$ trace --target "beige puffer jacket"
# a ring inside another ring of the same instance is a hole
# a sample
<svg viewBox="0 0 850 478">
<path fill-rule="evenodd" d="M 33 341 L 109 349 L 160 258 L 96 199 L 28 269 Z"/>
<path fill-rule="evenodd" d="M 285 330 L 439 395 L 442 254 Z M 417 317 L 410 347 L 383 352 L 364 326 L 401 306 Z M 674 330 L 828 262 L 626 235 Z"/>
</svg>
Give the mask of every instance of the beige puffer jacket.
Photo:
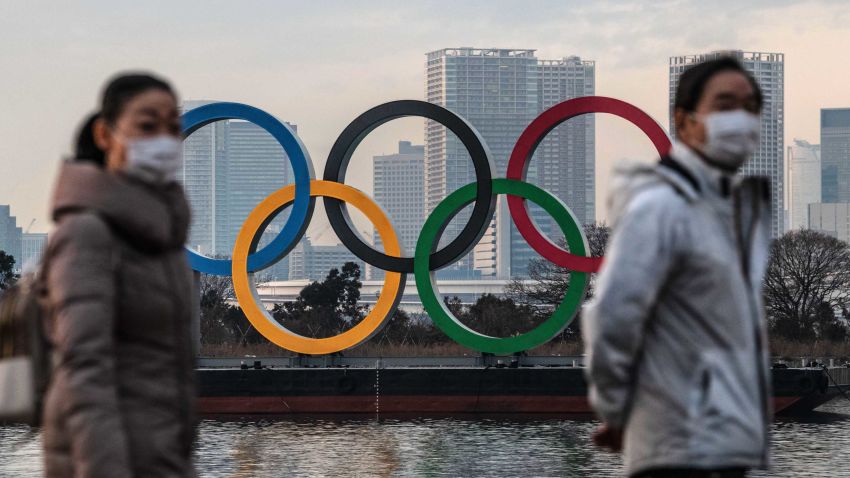
<svg viewBox="0 0 850 478">
<path fill-rule="evenodd" d="M 180 184 L 157 187 L 109 173 L 90 164 L 68 163 L 62 166 L 53 201 L 53 216 L 58 226 L 51 236 L 46 255 L 50 318 L 47 332 L 54 346 L 55 371 L 45 401 L 43 441 L 47 477 L 172 477 L 195 476 L 190 456 L 195 433 L 194 403 L 195 395 L 194 361 L 191 334 L 191 275 L 183 249 L 189 222 L 188 206 Z"/>
</svg>

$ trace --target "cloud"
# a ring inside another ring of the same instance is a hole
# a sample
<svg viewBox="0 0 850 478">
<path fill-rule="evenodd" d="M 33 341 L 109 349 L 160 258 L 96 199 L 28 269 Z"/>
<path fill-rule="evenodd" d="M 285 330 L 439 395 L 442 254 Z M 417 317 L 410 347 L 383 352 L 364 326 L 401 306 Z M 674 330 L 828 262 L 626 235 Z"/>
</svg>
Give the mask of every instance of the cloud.
<svg viewBox="0 0 850 478">
<path fill-rule="evenodd" d="M 38 217 L 42 228 L 47 224 L 47 200 L 58 158 L 65 153 L 78 121 L 94 106 L 101 84 L 115 71 L 139 67 L 156 70 L 171 78 L 186 98 L 215 98 L 255 104 L 297 125 L 320 171 L 329 148 L 344 126 L 366 108 L 391 99 L 423 97 L 424 52 L 456 46 L 535 48 L 542 59 L 576 54 L 597 61 L 597 93 L 625 98 L 650 112 L 662 124 L 666 124 L 668 57 L 727 47 L 786 52 L 786 134 L 814 139 L 817 131 L 816 109 L 822 105 L 850 103 L 850 95 L 840 79 L 848 75 L 847 62 L 837 58 L 850 20 L 850 7 L 843 1 L 741 0 L 694 1 L 676 0 L 650 1 L 440 1 L 186 2 L 154 1 L 120 4 L 104 1 L 79 2 L 0 1 L 0 109 L 0 160 L 9 172 L 0 177 L 0 203 L 10 203 L 20 218 Z M 600 120 L 597 135 L 600 190 L 605 186 L 605 167 L 616 158 L 652 155 L 640 136 L 632 137 L 617 121 Z M 351 174 L 368 187 L 369 156 L 391 150 L 398 139 L 421 140 L 422 130 L 414 121 L 380 128 L 359 150 Z M 608 137 L 632 138 L 612 143 Z"/>
</svg>

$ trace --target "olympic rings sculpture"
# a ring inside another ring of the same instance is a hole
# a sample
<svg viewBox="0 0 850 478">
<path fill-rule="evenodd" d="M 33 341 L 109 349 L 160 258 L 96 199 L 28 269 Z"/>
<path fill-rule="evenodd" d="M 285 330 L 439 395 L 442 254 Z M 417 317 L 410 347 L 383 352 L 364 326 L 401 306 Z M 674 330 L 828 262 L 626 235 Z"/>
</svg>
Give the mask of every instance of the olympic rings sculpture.
<svg viewBox="0 0 850 478">
<path fill-rule="evenodd" d="M 614 114 L 636 125 L 651 141 L 662 157 L 672 146 L 665 132 L 649 115 L 630 104 L 613 98 L 591 96 L 568 100 L 551 107 L 531 122 L 520 136 L 509 159 L 506 178 L 493 178 L 493 162 L 485 142 L 469 122 L 447 109 L 424 101 L 402 100 L 381 104 L 360 115 L 343 130 L 331 149 L 322 180 L 315 180 L 310 155 L 293 130 L 267 113 L 248 105 L 233 103 L 213 103 L 185 112 L 182 118 L 184 138 L 211 122 L 232 119 L 247 120 L 266 130 L 281 144 L 292 166 L 295 181 L 269 195 L 248 215 L 237 237 L 231 260 L 213 259 L 186 249 L 191 267 L 201 273 L 232 276 L 236 299 L 251 324 L 266 338 L 280 347 L 302 354 L 325 354 L 338 352 L 361 344 L 379 331 L 393 315 L 404 292 L 407 273 L 413 273 L 421 302 L 436 326 L 457 343 L 484 353 L 507 354 L 535 348 L 554 337 L 574 319 L 589 283 L 589 274 L 599 269 L 602 257 L 590 257 L 582 228 L 568 207 L 553 195 L 525 181 L 526 170 L 533 153 L 548 132 L 572 117 L 595 112 Z M 441 301 L 434 276 L 435 271 L 460 259 L 481 239 L 492 219 L 499 193 L 507 195 L 511 217 L 530 246 L 544 258 L 571 271 L 570 287 L 552 315 L 531 331 L 511 337 L 491 337 L 468 328 L 453 315 Z M 404 255 L 393 226 L 383 209 L 364 193 L 342 182 L 352 154 L 365 136 L 385 122 L 405 116 L 419 116 L 438 122 L 454 133 L 469 151 L 477 181 L 457 189 L 438 204 L 425 221 L 412 258 Z M 306 337 L 289 330 L 271 317 L 258 298 L 252 274 L 276 263 L 296 245 L 307 229 L 317 196 L 322 196 L 329 221 L 341 242 L 358 258 L 387 272 L 381 293 L 374 307 L 363 320 L 341 334 L 325 338 Z M 535 202 L 553 217 L 567 240 L 568 251 L 549 241 L 529 216 L 526 201 Z M 377 251 L 359 237 L 346 210 L 349 205 L 359 210 L 373 223 L 386 251 Z M 472 213 L 459 235 L 442 249 L 436 249 L 445 226 L 460 210 L 472 203 Z M 269 222 L 288 206 L 292 211 L 283 228 L 264 248 L 257 250 L 259 239 Z"/>
</svg>

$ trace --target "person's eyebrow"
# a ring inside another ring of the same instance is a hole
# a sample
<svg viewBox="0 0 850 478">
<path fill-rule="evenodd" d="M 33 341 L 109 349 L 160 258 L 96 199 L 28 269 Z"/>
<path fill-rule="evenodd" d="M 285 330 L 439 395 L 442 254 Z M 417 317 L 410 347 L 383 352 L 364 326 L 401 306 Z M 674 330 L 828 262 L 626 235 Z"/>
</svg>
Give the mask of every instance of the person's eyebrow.
<svg viewBox="0 0 850 478">
<path fill-rule="evenodd" d="M 727 101 L 733 101 L 738 100 L 738 95 L 735 94 L 731 92 L 720 92 L 715 96 L 714 100 Z"/>
<path fill-rule="evenodd" d="M 161 118 L 160 117 L 159 111 L 155 108 L 147 107 L 143 107 L 138 110 L 139 114 L 157 119 Z M 164 115 L 163 118 L 170 120 L 179 117 L 179 112 L 175 109 Z"/>
<path fill-rule="evenodd" d="M 156 117 L 158 117 L 159 116 L 157 110 L 153 108 L 148 107 L 144 107 L 139 110 L 139 113 L 145 115 Z"/>
</svg>

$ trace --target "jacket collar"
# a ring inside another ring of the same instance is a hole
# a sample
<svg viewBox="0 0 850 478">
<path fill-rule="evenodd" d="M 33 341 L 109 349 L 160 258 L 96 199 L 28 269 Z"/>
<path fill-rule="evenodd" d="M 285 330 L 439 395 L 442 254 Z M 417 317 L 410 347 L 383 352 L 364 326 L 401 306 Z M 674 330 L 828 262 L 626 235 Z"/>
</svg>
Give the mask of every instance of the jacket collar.
<svg viewBox="0 0 850 478">
<path fill-rule="evenodd" d="M 687 194 L 696 196 L 701 193 L 719 197 L 728 197 L 731 185 L 735 183 L 737 179 L 737 175 L 728 173 L 711 166 L 699 157 L 700 156 L 689 147 L 678 141 L 674 141 L 669 155 L 682 166 L 696 181 L 699 187 L 695 189 L 692 184 L 687 184 Z M 679 177 L 679 182 L 688 182 Z"/>
<path fill-rule="evenodd" d="M 58 221 L 63 215 L 84 210 L 92 210 L 100 215 L 127 241 L 144 250 L 159 250 L 174 249 L 184 246 L 189 223 L 189 209 L 181 187 L 177 182 L 159 186 L 154 186 L 123 176 L 108 172 L 92 164 L 71 162 L 64 162 L 61 167 L 53 197 L 51 210 L 54 221 Z"/>
</svg>

